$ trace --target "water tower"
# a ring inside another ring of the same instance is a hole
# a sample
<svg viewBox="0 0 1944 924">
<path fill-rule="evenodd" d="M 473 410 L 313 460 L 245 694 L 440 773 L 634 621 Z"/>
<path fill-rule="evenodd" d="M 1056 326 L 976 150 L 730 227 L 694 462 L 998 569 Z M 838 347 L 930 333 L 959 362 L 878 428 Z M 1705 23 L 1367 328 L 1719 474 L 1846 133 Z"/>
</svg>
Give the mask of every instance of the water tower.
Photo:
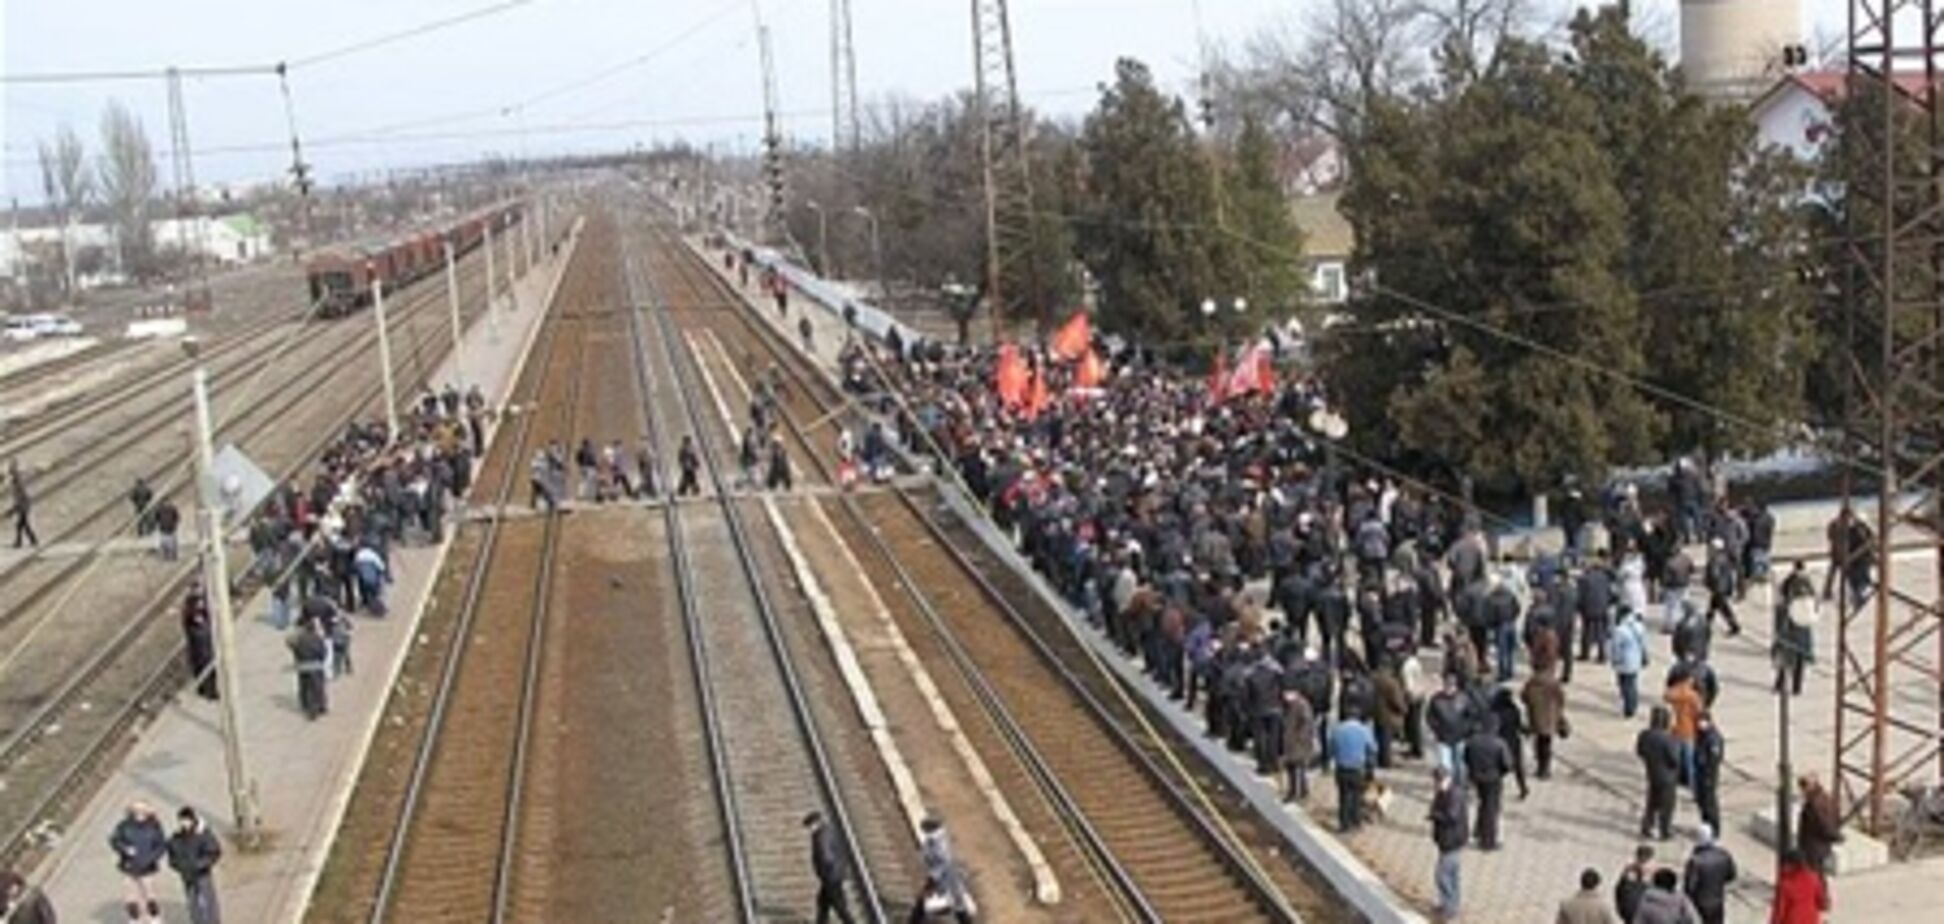
<svg viewBox="0 0 1944 924">
<path fill-rule="evenodd" d="M 1690 87 L 1705 96 L 1721 99 L 1747 99 L 1759 93 L 1784 72 L 1781 61 L 1784 47 L 1803 42 L 1800 0 L 1680 0 L 1680 64 Z"/>
</svg>

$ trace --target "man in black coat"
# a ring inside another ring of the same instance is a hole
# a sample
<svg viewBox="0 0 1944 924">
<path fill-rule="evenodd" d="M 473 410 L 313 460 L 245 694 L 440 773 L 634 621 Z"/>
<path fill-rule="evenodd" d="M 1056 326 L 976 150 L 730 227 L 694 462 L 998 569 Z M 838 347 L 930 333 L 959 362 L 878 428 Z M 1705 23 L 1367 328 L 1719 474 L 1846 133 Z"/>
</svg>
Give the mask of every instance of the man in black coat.
<svg viewBox="0 0 1944 924">
<path fill-rule="evenodd" d="M 1725 739 L 1709 711 L 1702 711 L 1697 724 L 1697 738 L 1695 744 L 1695 775 L 1693 793 L 1697 808 L 1704 823 L 1712 830 L 1721 831 L 1720 805 L 1718 788 L 1721 770 L 1725 762 Z"/>
<path fill-rule="evenodd" d="M 1649 727 L 1638 734 L 1636 742 L 1636 754 L 1642 763 L 1647 783 L 1647 799 L 1640 826 L 1642 838 L 1654 836 L 1663 841 L 1670 839 L 1676 789 L 1681 769 L 1680 749 L 1670 730 L 1671 716 L 1666 706 L 1655 706 L 1651 714 Z"/>
<path fill-rule="evenodd" d="M 804 818 L 803 825 L 810 833 L 812 864 L 818 883 L 816 903 L 816 922 L 824 924 L 832 913 L 845 924 L 852 924 L 853 918 L 849 910 L 845 884 L 850 877 L 848 855 L 833 829 L 826 824 L 820 812 L 813 811 Z"/>
<path fill-rule="evenodd" d="M 1700 913 L 1703 924 L 1721 924 L 1725 919 L 1726 888 L 1738 878 L 1738 870 L 1732 857 L 1726 850 L 1715 843 L 1712 826 L 1704 824 L 1697 834 L 1696 845 L 1686 864 L 1682 880 L 1683 891 Z"/>
<path fill-rule="evenodd" d="M 169 838 L 167 850 L 169 864 L 182 880 L 191 924 L 220 924 L 220 912 L 212 872 L 223 853 L 220 841 L 207 827 L 194 809 L 186 806 L 178 812 L 178 828 Z"/>
<path fill-rule="evenodd" d="M 1433 841 L 1438 851 L 1436 882 L 1439 899 L 1435 912 L 1440 920 L 1456 919 L 1460 909 L 1460 860 L 1463 848 L 1468 841 L 1467 814 L 1463 789 L 1443 767 L 1434 767 L 1433 772 L 1435 791 L 1429 812 Z"/>
<path fill-rule="evenodd" d="M 1273 774 L 1280 764 L 1283 735 L 1282 669 L 1269 648 L 1264 646 L 1255 662 L 1250 668 L 1246 683 L 1247 699 L 1254 728 L 1254 750 L 1258 774 Z"/>
<path fill-rule="evenodd" d="M 1578 660 L 1593 659 L 1604 662 L 1607 658 L 1607 640 L 1609 635 L 1614 598 L 1613 588 L 1614 576 L 1602 555 L 1596 555 L 1594 560 L 1577 578 L 1577 593 L 1578 615 L 1580 620 Z M 1570 657 L 1571 653 L 1562 647 L 1562 655 Z"/>
<path fill-rule="evenodd" d="M 1496 718 L 1488 714 L 1475 725 L 1475 730 L 1466 741 L 1464 759 L 1466 774 L 1478 796 L 1477 820 L 1474 827 L 1479 847 L 1488 851 L 1500 849 L 1499 818 L 1501 812 L 1504 776 L 1513 769 L 1512 757 L 1498 731 Z"/>
<path fill-rule="evenodd" d="M 1462 691 L 1457 677 L 1447 671 L 1444 676 L 1442 689 L 1431 697 L 1426 706 L 1426 722 L 1436 746 L 1438 766 L 1449 768 L 1461 786 L 1464 781 L 1464 768 L 1463 757 L 1464 743 L 1471 733 L 1478 716 L 1473 706 L 1474 700 Z"/>
</svg>

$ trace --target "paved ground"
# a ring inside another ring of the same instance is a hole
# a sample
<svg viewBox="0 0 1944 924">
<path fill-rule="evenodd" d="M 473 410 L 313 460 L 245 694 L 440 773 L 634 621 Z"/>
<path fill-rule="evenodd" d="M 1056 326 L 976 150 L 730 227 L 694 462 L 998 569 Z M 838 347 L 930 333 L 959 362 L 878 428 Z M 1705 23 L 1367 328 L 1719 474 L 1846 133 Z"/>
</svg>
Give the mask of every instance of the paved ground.
<svg viewBox="0 0 1944 924">
<path fill-rule="evenodd" d="M 444 545 L 396 550 L 392 617 L 385 620 L 359 619 L 354 647 L 359 673 L 331 683 L 331 714 L 316 723 L 306 722 L 297 708 L 289 657 L 280 634 L 267 624 L 267 599 L 238 601 L 243 728 L 260 810 L 270 834 L 266 849 L 245 855 L 229 840 L 235 826 L 225 781 L 217 713 L 212 704 L 190 696 L 173 703 L 151 725 L 85 809 L 38 875 L 65 921 L 121 922 L 122 881 L 114 873 L 106 837 L 130 800 L 147 800 L 168 816 L 185 803 L 199 808 L 224 837 L 229 853 L 216 874 L 228 919 L 249 922 L 294 921 L 300 914 L 386 696 L 443 553 Z M 466 335 L 466 371 L 489 396 L 507 393 L 541 313 L 537 308 L 565 261 L 566 250 L 521 281 L 517 310 L 505 306 L 492 328 L 476 325 Z M 160 881 L 168 920 L 185 919 L 178 883 Z M 451 376 L 449 360 L 434 380 Z"/>
</svg>

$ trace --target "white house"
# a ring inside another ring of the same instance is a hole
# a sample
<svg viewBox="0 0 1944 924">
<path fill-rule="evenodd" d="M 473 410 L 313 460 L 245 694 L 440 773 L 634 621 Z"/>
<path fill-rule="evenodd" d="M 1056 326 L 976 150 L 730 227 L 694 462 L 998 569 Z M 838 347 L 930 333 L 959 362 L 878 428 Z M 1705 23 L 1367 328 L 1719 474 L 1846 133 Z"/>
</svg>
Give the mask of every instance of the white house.
<svg viewBox="0 0 1944 924">
<path fill-rule="evenodd" d="M 1340 193 L 1330 192 L 1317 195 L 1299 197 L 1291 201 L 1291 213 L 1303 236 L 1302 250 L 1305 263 L 1311 275 L 1310 286 L 1312 299 L 1324 305 L 1341 305 L 1349 299 L 1348 265 L 1355 247 L 1354 230 L 1338 209 Z"/>
<path fill-rule="evenodd" d="M 1847 72 L 1838 68 L 1786 74 L 1749 103 L 1749 116 L 1756 126 L 1758 136 L 1765 144 L 1785 150 L 1806 162 L 1820 158 L 1825 144 L 1833 134 L 1832 111 L 1847 93 Z M 1894 80 L 1904 92 L 1914 97 L 1923 94 L 1925 78 L 1920 74 L 1899 74 Z"/>
</svg>

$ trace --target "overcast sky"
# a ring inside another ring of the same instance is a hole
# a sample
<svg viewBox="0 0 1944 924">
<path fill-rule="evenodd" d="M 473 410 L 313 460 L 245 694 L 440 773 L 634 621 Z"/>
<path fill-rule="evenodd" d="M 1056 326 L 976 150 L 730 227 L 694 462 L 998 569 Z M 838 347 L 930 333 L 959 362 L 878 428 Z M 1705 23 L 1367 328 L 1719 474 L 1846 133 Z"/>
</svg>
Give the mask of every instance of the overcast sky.
<svg viewBox="0 0 1944 924">
<path fill-rule="evenodd" d="M 752 0 L 533 0 L 524 5 L 374 49 L 292 69 L 289 79 L 307 157 L 326 178 L 382 167 L 474 158 L 491 151 L 537 153 L 673 140 L 750 146 L 760 133 L 761 91 Z M 0 0 L 0 70 L 8 74 L 259 64 L 296 60 L 495 4 L 484 0 Z M 1118 56 L 1141 57 L 1175 90 L 1190 87 L 1196 60 L 1196 0 L 1012 0 L 1019 85 L 1028 105 L 1061 113 L 1084 112 Z M 852 0 L 860 91 L 867 100 L 892 93 L 928 100 L 970 84 L 971 37 L 967 0 Z M 273 177 L 289 166 L 288 133 L 274 76 L 185 79 L 185 99 L 198 179 L 243 181 Z M 66 121 L 94 148 L 102 105 L 117 96 L 144 118 L 160 157 L 168 150 L 165 86 L 157 79 L 71 85 L 8 84 L 4 87 L 5 195 L 39 200 L 35 144 Z M 774 39 L 786 133 L 821 140 L 829 134 L 827 0 L 759 0 Z M 1295 24 L 1317 0 L 1200 0 L 1202 29 L 1212 42 L 1239 45 L 1260 30 Z M 1646 0 L 1636 13 L 1662 41 L 1671 41 L 1674 0 Z M 1840 26 L 1844 0 L 1802 0 L 1824 32 Z M 1573 0 L 1539 0 L 1551 9 L 1569 9 Z"/>
</svg>

